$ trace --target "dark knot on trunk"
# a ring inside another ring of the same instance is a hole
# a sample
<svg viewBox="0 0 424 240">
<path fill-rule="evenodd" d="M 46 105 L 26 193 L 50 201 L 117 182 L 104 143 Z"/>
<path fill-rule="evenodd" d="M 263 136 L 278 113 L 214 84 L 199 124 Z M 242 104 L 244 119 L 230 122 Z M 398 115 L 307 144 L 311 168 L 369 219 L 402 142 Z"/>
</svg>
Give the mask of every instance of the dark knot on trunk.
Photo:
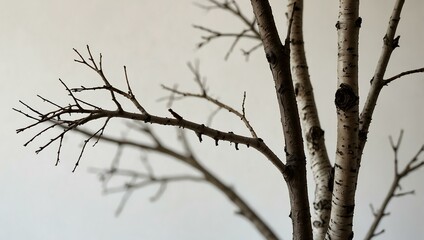
<svg viewBox="0 0 424 240">
<path fill-rule="evenodd" d="M 346 111 L 358 104 L 359 97 L 355 95 L 355 94 L 353 90 L 349 85 L 342 83 L 339 88 L 336 92 L 335 97 L 335 104 L 337 108 L 341 110 Z"/>
</svg>

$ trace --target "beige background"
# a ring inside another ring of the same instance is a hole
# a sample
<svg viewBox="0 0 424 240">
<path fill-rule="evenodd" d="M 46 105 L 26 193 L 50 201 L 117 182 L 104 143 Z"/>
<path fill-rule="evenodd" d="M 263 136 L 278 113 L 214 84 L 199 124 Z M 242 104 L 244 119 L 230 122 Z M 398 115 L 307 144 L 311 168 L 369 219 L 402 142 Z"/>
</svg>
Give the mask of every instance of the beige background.
<svg viewBox="0 0 424 240">
<path fill-rule="evenodd" d="M 159 88 L 161 83 L 171 85 L 178 83 L 181 89 L 197 90 L 186 64 L 189 60 L 200 59 L 202 71 L 207 77 L 212 94 L 235 107 L 240 107 L 243 91 L 247 91 L 247 114 L 260 136 L 282 157 L 281 130 L 271 77 L 261 49 L 252 54 L 250 62 L 245 62 L 238 49 L 251 46 L 250 41 L 238 46 L 228 61 L 222 60 L 231 43 L 227 40 L 218 40 L 199 50 L 194 49 L 202 33 L 190 27 L 194 23 L 228 31 L 238 30 L 241 24 L 232 17 L 220 12 L 206 12 L 193 6 L 193 1 L 124 1 L 76 0 L 72 1 L 32 0 L 12 1 L 0 0 L 0 91 L 2 144 L 0 144 L 0 239 L 205 239 L 261 239 L 255 229 L 247 222 L 234 214 L 235 207 L 210 186 L 197 183 L 171 184 L 158 202 L 150 204 L 149 197 L 155 193 L 155 187 L 135 192 L 119 219 L 113 216 L 122 194 L 102 196 L 101 187 L 95 175 L 86 171 L 90 167 L 108 167 L 117 148 L 103 143 L 88 149 L 76 173 L 71 173 L 83 139 L 76 135 L 66 137 L 61 164 L 55 168 L 56 145 L 37 155 L 33 152 L 52 135 L 46 135 L 25 149 L 22 145 L 35 131 L 16 135 L 15 130 L 31 122 L 13 111 L 11 107 L 20 107 L 18 99 L 43 109 L 47 107 L 36 97 L 36 93 L 66 104 L 66 93 L 57 80 L 60 77 L 72 86 L 96 84 L 99 79 L 91 72 L 74 62 L 74 47 L 84 51 L 85 44 L 90 44 L 94 52 L 103 52 L 105 71 L 115 84 L 123 84 L 122 64 L 127 66 L 134 89 L 148 111 L 160 115 L 168 115 L 165 103 L 156 100 L 168 94 Z M 361 238 L 372 220 L 369 204 L 379 205 L 392 179 L 393 159 L 388 140 L 389 135 L 397 136 L 401 128 L 405 130 L 404 143 L 400 151 L 401 162 L 405 163 L 424 142 L 423 74 L 407 77 L 395 82 L 382 91 L 374 117 L 360 175 L 355 223 L 355 235 Z M 216 148 L 210 138 L 199 144 L 193 134 L 189 134 L 200 159 L 227 183 L 234 186 L 283 239 L 290 239 L 291 232 L 286 185 L 274 168 L 255 151 L 243 147 L 237 152 L 225 142 Z M 334 25 L 337 20 L 337 1 L 305 1 L 305 38 L 309 64 L 322 124 L 325 130 L 330 157 L 334 159 L 335 133 L 335 111 L 333 101 L 336 84 L 336 33 Z M 424 169 L 402 182 L 403 190 L 416 189 L 416 195 L 394 200 L 388 210 L 392 214 L 383 220 L 381 226 L 387 232 L 380 239 L 420 239 L 424 237 L 422 225 L 424 190 Z M 360 43 L 360 96 L 363 103 L 378 56 L 393 1 L 376 0 L 362 2 L 361 13 L 363 20 Z M 394 52 L 386 77 L 410 69 L 423 67 L 424 43 L 424 3 L 419 0 L 406 2 L 399 29 L 401 47 Z M 182 115 L 198 122 L 204 122 L 215 108 L 207 104 L 187 100 L 176 103 L 173 108 Z M 238 119 L 223 111 L 214 119 L 213 126 L 222 130 L 248 134 Z M 186 172 L 185 168 L 161 156 L 148 154 L 157 172 Z M 273 1 L 276 20 L 285 33 L 284 1 Z M 179 147 L 172 128 L 159 128 L 157 132 L 173 146 Z M 126 151 L 124 156 L 127 166 L 138 167 L 141 154 L 135 151 Z M 118 135 L 125 132 L 118 120 L 107 130 Z M 98 96 L 89 99 L 108 105 L 109 97 Z M 249 1 L 240 1 L 247 7 Z"/>
</svg>

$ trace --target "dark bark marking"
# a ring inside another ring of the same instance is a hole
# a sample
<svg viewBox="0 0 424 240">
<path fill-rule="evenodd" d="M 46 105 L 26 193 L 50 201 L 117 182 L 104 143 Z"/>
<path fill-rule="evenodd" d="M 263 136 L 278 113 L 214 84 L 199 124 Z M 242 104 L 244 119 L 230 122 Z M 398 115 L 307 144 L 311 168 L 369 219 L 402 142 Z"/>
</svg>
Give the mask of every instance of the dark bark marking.
<svg viewBox="0 0 424 240">
<path fill-rule="evenodd" d="M 147 114 L 145 119 L 144 120 L 145 123 L 151 122 L 151 115 Z"/>
<path fill-rule="evenodd" d="M 310 128 L 307 134 L 306 138 L 308 142 L 312 143 L 312 146 L 314 150 L 318 150 L 319 148 L 319 141 L 324 135 L 324 131 L 318 126 L 314 126 Z"/>
<path fill-rule="evenodd" d="M 358 134 L 359 140 L 365 142 L 367 139 L 368 131 L 363 130 L 359 130 Z"/>
<path fill-rule="evenodd" d="M 334 179 L 335 169 L 336 168 L 332 167 L 329 173 L 329 176 L 327 186 L 330 192 L 332 192 L 334 188 Z M 330 207 L 331 209 L 331 205 L 330 203 Z"/>
<path fill-rule="evenodd" d="M 340 84 L 339 88 L 336 92 L 335 97 L 335 104 L 337 108 L 343 111 L 346 111 L 358 104 L 359 97 L 355 95 L 352 88 L 348 85 L 343 83 L 341 84 Z"/>
<path fill-rule="evenodd" d="M 347 212 L 345 213 L 350 214 L 352 214 L 354 210 L 355 205 L 354 204 L 352 205 L 345 205 L 344 208 L 345 208 Z"/>
<path fill-rule="evenodd" d="M 323 199 L 318 202 L 314 202 L 313 205 L 315 210 L 331 209 L 331 201 L 329 200 Z"/>
<path fill-rule="evenodd" d="M 266 54 L 266 58 L 269 64 L 271 65 L 275 65 L 276 61 L 277 63 L 277 58 L 275 54 L 271 51 L 272 52 L 267 52 Z"/>
<path fill-rule="evenodd" d="M 315 228 L 322 228 L 323 226 L 323 225 L 322 221 L 321 221 L 315 220 L 317 221 L 313 221 L 313 223 L 312 223 Z"/>
<path fill-rule="evenodd" d="M 397 36 L 397 37 L 393 39 L 389 39 L 386 34 L 383 39 L 384 44 L 389 47 L 393 48 L 391 49 L 393 50 L 398 47 L 399 47 L 399 42 L 400 36 Z"/>
<path fill-rule="evenodd" d="M 296 98 L 298 96 L 299 92 L 300 84 L 298 83 L 296 83 L 294 89 Z"/>
<path fill-rule="evenodd" d="M 355 26 L 359 28 L 361 27 L 362 22 L 362 18 L 360 17 L 358 17 L 355 21 Z"/>
<path fill-rule="evenodd" d="M 202 142 L 203 138 L 202 140 L 202 133 L 198 132 L 196 132 L 196 134 L 199 140 L 199 142 Z"/>
<path fill-rule="evenodd" d="M 399 46 L 399 42 L 400 36 L 398 36 L 392 40 L 392 45 L 391 45 L 394 50 L 396 48 L 401 46 Z"/>
<path fill-rule="evenodd" d="M 338 31 L 340 28 L 340 23 L 338 20 L 337 23 L 336 22 L 335 26 Z"/>
<path fill-rule="evenodd" d="M 284 179 L 288 182 L 290 182 L 293 177 L 295 173 L 294 168 L 294 164 L 296 160 L 294 158 L 296 157 L 292 156 L 289 156 L 287 160 L 286 168 L 285 168 L 283 173 Z"/>
</svg>

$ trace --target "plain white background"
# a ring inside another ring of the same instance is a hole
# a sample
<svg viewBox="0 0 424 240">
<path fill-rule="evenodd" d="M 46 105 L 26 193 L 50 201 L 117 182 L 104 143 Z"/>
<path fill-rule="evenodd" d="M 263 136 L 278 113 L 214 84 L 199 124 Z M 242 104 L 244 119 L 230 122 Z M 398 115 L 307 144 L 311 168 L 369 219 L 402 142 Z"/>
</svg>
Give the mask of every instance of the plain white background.
<svg viewBox="0 0 424 240">
<path fill-rule="evenodd" d="M 103 196 L 97 176 L 87 171 L 91 167 L 108 167 L 116 151 L 116 146 L 101 143 L 94 148 L 88 147 L 77 172 L 71 173 L 74 164 L 78 157 L 83 138 L 71 134 L 66 138 L 61 163 L 55 167 L 57 144 L 37 155 L 33 152 L 55 133 L 42 137 L 26 148 L 22 146 L 36 131 L 16 135 L 15 130 L 32 122 L 13 111 L 12 107 L 24 108 L 17 101 L 22 100 L 44 111 L 49 107 L 37 98 L 38 94 L 61 103 L 68 103 L 66 93 L 58 81 L 59 76 L 71 86 L 100 84 L 98 77 L 84 67 L 73 62 L 76 56 L 71 48 L 76 48 L 83 52 L 87 43 L 95 53 L 103 52 L 105 72 L 114 84 L 124 86 L 123 65 L 127 66 L 134 90 L 149 112 L 159 115 L 168 116 L 166 104 L 156 100 L 168 94 L 160 88 L 160 84 L 179 85 L 180 89 L 197 90 L 185 63 L 199 58 L 202 72 L 207 78 L 211 94 L 239 109 L 244 91 L 247 92 L 247 116 L 259 134 L 278 155 L 282 156 L 283 143 L 273 84 L 262 49 L 253 53 L 249 61 L 245 61 L 239 48 L 249 48 L 254 43 L 246 41 L 237 47 L 229 60 L 223 61 L 230 44 L 230 40 L 218 40 L 199 50 L 195 47 L 203 33 L 191 27 L 194 23 L 225 31 L 240 30 L 241 24 L 230 15 L 220 12 L 207 12 L 194 6 L 192 1 L 53 1 L 49 0 L 29 1 L 8 1 L 0 0 L 0 52 L 1 110 L 0 213 L 1 239 L 170 239 L 262 239 L 248 222 L 234 214 L 235 207 L 213 188 L 202 183 L 185 183 L 171 184 L 158 202 L 152 203 L 148 200 L 155 192 L 155 187 L 139 190 L 133 194 L 120 217 L 115 218 L 114 213 L 122 195 L 118 194 Z M 354 226 L 355 236 L 361 238 L 372 220 L 369 204 L 379 205 L 393 177 L 393 159 L 388 140 L 389 135 L 397 136 L 401 128 L 405 130 L 404 140 L 400 152 L 401 165 L 410 159 L 424 142 L 424 113 L 422 109 L 424 84 L 422 74 L 403 78 L 383 89 L 375 113 L 361 169 Z M 242 146 L 237 152 L 228 143 L 222 143 L 217 148 L 209 138 L 200 145 L 193 134 L 189 134 L 193 146 L 202 162 L 241 194 L 283 239 L 290 239 L 291 233 L 286 185 L 276 170 L 259 154 Z M 336 85 L 336 33 L 334 25 L 337 20 L 337 1 L 305 1 L 305 39 L 311 75 L 330 156 L 334 160 L 336 114 L 333 102 Z M 383 219 L 380 227 L 387 230 L 379 239 L 420 239 L 424 237 L 422 226 L 424 191 L 424 169 L 408 177 L 401 185 L 405 191 L 416 189 L 416 195 L 395 199 L 389 206 L 390 216 Z M 361 13 L 363 20 L 360 37 L 360 100 L 363 104 L 380 50 L 389 15 L 394 1 L 380 1 L 362 2 Z M 424 47 L 424 33 L 422 29 L 424 5 L 422 1 L 406 1 L 398 32 L 401 36 L 400 47 L 394 52 L 386 77 L 414 68 L 423 67 Z M 158 173 L 190 173 L 189 169 L 159 155 L 127 150 L 122 158 L 126 166 L 142 169 L 139 159 L 146 155 Z M 198 122 L 205 122 L 215 107 L 202 102 L 185 100 L 176 103 L 172 108 L 185 117 Z M 238 119 L 222 110 L 215 119 L 212 126 L 222 130 L 248 134 Z M 281 32 L 285 32 L 285 1 L 272 1 L 276 20 Z M 179 148 L 174 129 L 159 127 L 157 131 L 169 146 Z M 116 120 L 107 130 L 118 137 L 127 131 Z M 99 104 L 110 105 L 109 96 L 85 96 Z M 249 1 L 241 1 L 247 11 L 250 15 Z M 310 180 L 310 192 L 313 196 L 313 184 Z"/>
</svg>

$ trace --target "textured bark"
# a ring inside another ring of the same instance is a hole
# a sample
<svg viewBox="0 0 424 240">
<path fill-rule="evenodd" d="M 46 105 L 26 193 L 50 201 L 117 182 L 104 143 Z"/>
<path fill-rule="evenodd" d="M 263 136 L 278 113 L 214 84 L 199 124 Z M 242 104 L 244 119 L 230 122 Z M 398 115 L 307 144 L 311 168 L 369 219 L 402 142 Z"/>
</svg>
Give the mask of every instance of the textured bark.
<svg viewBox="0 0 424 240">
<path fill-rule="evenodd" d="M 368 132 L 372 117 L 377 101 L 379 94 L 385 83 L 383 78 L 387 68 L 390 58 L 392 52 L 398 45 L 399 37 L 395 37 L 396 32 L 398 24 L 400 20 L 400 16 L 404 2 L 404 0 L 397 0 L 394 7 L 392 14 L 390 18 L 387 30 L 385 35 L 383 39 L 383 46 L 381 54 L 373 77 L 371 81 L 371 87 L 368 94 L 364 107 L 361 113 L 360 121 L 359 140 L 359 157 L 361 157 L 363 152 L 364 147 L 367 139 Z"/>
<path fill-rule="evenodd" d="M 315 183 L 315 198 L 313 203 L 314 211 L 312 218 L 313 236 L 315 240 L 319 240 L 323 239 L 327 230 L 330 217 L 331 207 L 331 199 L 332 195 L 329 189 L 329 182 L 331 178 L 331 167 L 326 148 L 324 138 L 324 132 L 321 127 L 315 102 L 314 95 L 307 64 L 304 46 L 303 33 L 303 0 L 289 0 L 288 5 L 288 10 L 289 14 L 293 10 L 293 20 L 291 28 L 290 37 L 291 66 L 297 104 L 303 131 L 303 135 L 306 140 L 309 156 L 311 163 L 311 168 Z"/>
<path fill-rule="evenodd" d="M 354 238 L 352 228 L 355 203 L 355 194 L 359 167 L 358 160 L 358 130 L 359 126 L 358 105 L 358 46 L 359 30 L 361 23 L 361 19 L 358 14 L 359 10 L 359 0 L 340 0 L 338 21 L 336 25 L 338 36 L 338 90 L 336 91 L 335 102 L 337 109 L 337 145 L 335 166 L 334 185 L 332 201 L 331 217 L 328 230 L 326 235 L 326 239 L 331 240 L 346 240 Z"/>
<path fill-rule="evenodd" d="M 257 1 L 253 0 L 251 2 L 255 16 L 257 21 L 267 60 L 269 64 L 275 84 L 284 136 L 287 161 L 286 167 L 283 174 L 287 184 L 290 198 L 291 212 L 290 216 L 292 220 L 293 230 L 293 239 L 312 239 L 312 232 L 310 218 L 310 212 L 307 192 L 306 169 L 306 162 L 304 153 L 302 135 L 299 118 L 290 69 L 290 48 L 288 38 L 285 45 L 282 44 L 277 31 L 270 6 L 268 1 L 261 0 Z"/>
</svg>

